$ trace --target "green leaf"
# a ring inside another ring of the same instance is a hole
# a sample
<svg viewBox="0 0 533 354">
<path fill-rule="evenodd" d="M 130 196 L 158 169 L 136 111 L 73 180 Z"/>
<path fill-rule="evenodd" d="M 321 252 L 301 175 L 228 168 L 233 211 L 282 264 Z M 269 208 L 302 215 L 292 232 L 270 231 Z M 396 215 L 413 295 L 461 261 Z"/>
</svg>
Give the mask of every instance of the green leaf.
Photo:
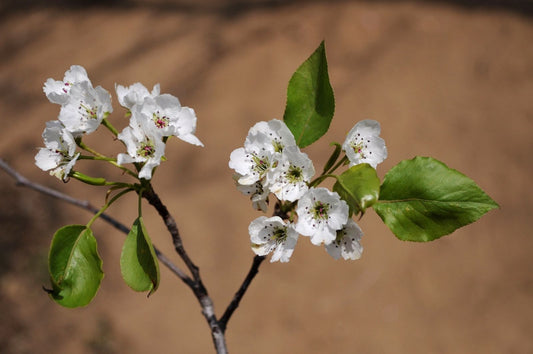
<svg viewBox="0 0 533 354">
<path fill-rule="evenodd" d="M 151 240 L 146 230 L 142 217 L 138 217 L 135 221 L 124 243 L 120 260 L 120 264 L 122 276 L 125 281 L 133 290 L 141 292 L 144 291 L 149 291 L 148 297 L 157 290 L 159 284 L 160 278 L 159 266 Z"/>
<path fill-rule="evenodd" d="M 95 295 L 99 287 L 103 277 L 102 266 L 102 261 L 97 252 L 97 247 L 96 240 L 93 235 L 92 231 L 83 225 L 70 225 L 61 228 L 54 234 L 49 253 L 49 272 L 52 284 L 52 289 L 49 293 L 53 300 L 65 307 L 77 307 L 87 305 Z"/>
<path fill-rule="evenodd" d="M 415 157 L 414 159 L 402 161 L 387 173 L 381 188 L 379 201 L 374 205 L 374 209 L 385 223 L 400 240 L 424 242 L 430 241 L 451 233 L 455 230 L 477 220 L 487 212 L 498 207 L 497 203 L 493 200 L 472 180 L 461 173 L 448 167 L 443 163 L 435 159 L 427 157 Z"/>
<path fill-rule="evenodd" d="M 373 205 L 377 201 L 379 196 L 380 182 L 379 178 L 377 177 L 376 170 L 367 164 L 359 164 L 352 167 L 337 177 L 337 182 L 333 185 L 333 190 L 339 194 L 348 204 L 350 209 L 350 213 L 364 213 L 367 208 Z"/>
<path fill-rule="evenodd" d="M 317 140 L 326 133 L 333 117 L 335 105 L 333 91 L 329 81 L 326 56 L 325 52 L 324 41 L 322 41 L 318 48 L 314 52 L 296 71 L 290 79 L 287 91 L 287 102 L 284 115 L 284 121 L 293 134 L 299 147 L 304 147 L 309 145 Z"/>
</svg>

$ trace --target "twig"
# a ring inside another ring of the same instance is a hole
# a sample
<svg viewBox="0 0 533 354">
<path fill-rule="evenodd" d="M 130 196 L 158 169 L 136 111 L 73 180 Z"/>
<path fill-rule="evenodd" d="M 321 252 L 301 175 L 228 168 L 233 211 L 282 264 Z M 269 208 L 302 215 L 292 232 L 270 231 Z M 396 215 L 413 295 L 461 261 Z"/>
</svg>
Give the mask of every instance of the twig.
<svg viewBox="0 0 533 354">
<path fill-rule="evenodd" d="M 151 187 L 150 189 L 144 191 L 143 196 L 159 213 L 172 236 L 176 251 L 181 257 L 193 275 L 194 281 L 190 286 L 202 307 L 204 315 L 211 329 L 213 341 L 218 353 L 226 353 L 226 347 L 224 334 L 229 320 L 239 305 L 241 300 L 258 271 L 260 265 L 265 258 L 264 256 L 255 256 L 250 270 L 239 289 L 234 296 L 220 320 L 216 318 L 212 301 L 208 295 L 207 290 L 203 284 L 199 272 L 199 268 L 192 262 L 184 248 L 180 234 L 175 221 L 157 195 Z M 280 208 L 280 203 L 278 202 L 275 207 L 275 215 L 284 215 Z"/>
<path fill-rule="evenodd" d="M 234 312 L 238 307 L 242 298 L 247 290 L 252 281 L 258 273 L 260 266 L 266 257 L 256 255 L 253 260 L 251 267 L 246 277 L 236 293 L 235 293 L 234 297 L 230 303 L 227 307 L 223 315 L 219 321 L 220 326 L 223 332 L 225 332 L 227 327 L 228 322 Z M 287 219 L 288 217 L 287 213 L 282 210 L 282 206 L 280 201 L 278 200 L 274 207 L 273 216 L 278 216 L 283 219 Z"/>
<path fill-rule="evenodd" d="M 4 160 L 0 158 L 0 168 L 2 169 L 16 181 L 16 185 L 29 188 L 44 194 L 66 202 L 79 207 L 95 214 L 100 210 L 95 207 L 86 200 L 77 199 L 53 189 L 31 181 L 16 171 Z M 167 268 L 184 282 L 187 284 L 191 281 L 190 277 L 182 271 L 179 267 L 174 264 L 160 251 L 159 251 L 154 244 L 154 249 L 157 257 Z M 119 222 L 107 214 L 103 213 L 100 217 L 101 218 L 123 233 L 128 234 L 130 230 L 123 224 Z"/>
<path fill-rule="evenodd" d="M 185 263 L 193 276 L 190 283 L 187 283 L 200 303 L 202 308 L 202 312 L 210 327 L 213 341 L 218 354 L 227 353 L 227 349 L 225 341 L 224 332 L 220 326 L 219 322 L 216 317 L 212 300 L 209 296 L 206 288 L 203 283 L 200 275 L 198 266 L 195 265 L 188 255 L 185 249 L 176 223 L 174 219 L 153 189 L 144 190 L 143 196 L 159 213 L 172 237 L 174 245 L 176 251 Z"/>
<path fill-rule="evenodd" d="M 261 264 L 266 257 L 256 255 L 253 260 L 252 265 L 248 273 L 241 286 L 234 296 L 234 297 L 219 321 L 220 326 L 223 332 L 225 332 L 228 322 L 232 315 L 239 305 L 241 300 L 258 271 Z"/>
<path fill-rule="evenodd" d="M 225 332 L 228 322 L 232 315 L 239 305 L 241 300 L 258 271 L 260 265 L 265 258 L 264 256 L 255 256 L 251 268 L 243 282 L 229 305 L 220 320 L 217 320 L 214 310 L 213 303 L 207 292 L 207 290 L 202 282 L 198 267 L 192 261 L 183 247 L 183 243 L 176 223 L 174 219 L 153 189 L 144 190 L 143 196 L 158 212 L 164 221 L 166 226 L 172 237 L 176 251 L 181 257 L 193 275 L 193 282 L 189 285 L 202 306 L 203 314 L 207 321 L 211 329 L 212 337 L 217 353 L 227 353 L 225 338 Z M 277 203 L 275 213 L 276 215 L 281 214 L 279 203 Z"/>
</svg>

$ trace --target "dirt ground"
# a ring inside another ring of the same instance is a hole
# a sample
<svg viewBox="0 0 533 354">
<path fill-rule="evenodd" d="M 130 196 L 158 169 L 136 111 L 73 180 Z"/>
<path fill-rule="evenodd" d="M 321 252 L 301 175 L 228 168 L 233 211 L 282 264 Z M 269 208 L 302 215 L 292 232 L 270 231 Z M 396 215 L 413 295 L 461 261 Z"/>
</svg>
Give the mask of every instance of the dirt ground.
<svg viewBox="0 0 533 354">
<path fill-rule="evenodd" d="M 329 141 L 343 141 L 346 132 L 361 118 L 380 120 L 390 156 L 377 170 L 380 176 L 401 160 L 418 155 L 432 156 L 471 177 L 501 205 L 477 222 L 428 245 L 398 241 L 372 210 L 359 222 L 365 233 L 363 259 L 353 262 L 336 261 L 302 237 L 289 264 L 265 263 L 228 326 L 227 341 L 231 353 L 533 353 L 533 240 L 530 226 L 533 194 L 531 186 L 533 139 L 533 23 L 527 2 L 488 2 L 489 6 L 462 6 L 461 2 L 347 1 L 265 1 L 235 2 L 199 1 L 161 1 L 126 2 L 84 2 L 90 7 L 74 2 L 6 2 L 0 6 L 0 155 L 20 172 L 36 181 L 101 206 L 106 192 L 72 182 L 63 184 L 32 164 L 46 121 L 57 119 L 58 106 L 49 103 L 41 90 L 46 78 L 60 79 L 72 63 L 85 66 L 93 83 L 112 91 L 115 83 L 161 84 L 161 90 L 178 96 L 183 105 L 194 107 L 198 116 L 198 136 L 206 146 L 201 149 L 175 140 L 167 148 L 167 160 L 157 171 L 154 184 L 178 222 L 191 257 L 197 263 L 220 316 L 252 263 L 247 224 L 261 213 L 251 210 L 249 201 L 235 189 L 227 163 L 231 151 L 242 144 L 250 125 L 283 116 L 287 81 L 298 66 L 325 38 L 332 84 L 336 97 L 336 116 L 326 137 L 306 150 L 319 170 L 329 154 Z M 123 235 L 101 221 L 94 226 L 106 274 L 95 300 L 85 308 L 68 310 L 50 301 L 41 287 L 49 284 L 45 262 L 52 233 L 64 224 L 87 223 L 90 214 L 26 189 L 18 188 L 4 172 L 0 173 L 0 231 L 0 352 L 8 353 L 213 353 L 209 330 L 189 289 L 164 268 L 160 289 L 150 298 L 130 290 L 120 278 L 119 259 Z M 180 265 L 159 217 L 146 205 L 145 216 L 154 243 Z M 126 224 L 132 223 L 137 204 L 133 195 L 110 209 L 110 214 Z M 96 132 L 88 141 L 112 155 L 121 151 L 105 132 Z M 119 128 L 126 124 L 115 99 L 112 120 Z M 114 171 L 99 166 L 86 173 L 118 177 Z"/>
</svg>

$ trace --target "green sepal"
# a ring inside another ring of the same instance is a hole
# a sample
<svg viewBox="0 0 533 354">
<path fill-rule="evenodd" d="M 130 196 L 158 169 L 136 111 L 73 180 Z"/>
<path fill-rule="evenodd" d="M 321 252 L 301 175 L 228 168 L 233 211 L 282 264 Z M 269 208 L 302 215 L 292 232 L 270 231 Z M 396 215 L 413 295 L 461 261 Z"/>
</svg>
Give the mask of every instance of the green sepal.
<svg viewBox="0 0 533 354">
<path fill-rule="evenodd" d="M 120 259 L 121 274 L 126 284 L 134 290 L 140 292 L 149 291 L 148 296 L 157 290 L 160 280 L 159 264 L 150 238 L 146 230 L 142 217 L 138 217 L 135 221 L 124 243 Z"/>
<path fill-rule="evenodd" d="M 488 211 L 498 208 L 498 204 L 485 193 L 474 181 L 458 171 L 450 168 L 438 160 L 428 157 L 416 157 L 410 160 L 402 161 L 388 172 L 381 187 L 379 201 L 373 207 L 384 222 L 399 239 L 408 241 L 427 242 L 449 234 L 459 228 L 477 220 Z"/>
<path fill-rule="evenodd" d="M 284 116 L 284 121 L 295 137 L 297 145 L 302 148 L 309 145 L 317 140 L 326 133 L 329 128 L 335 110 L 334 94 L 329 79 L 324 42 L 323 40 L 318 48 L 313 53 L 296 71 L 292 76 L 289 82 L 287 92 L 287 101 Z"/>
<path fill-rule="evenodd" d="M 49 272 L 52 285 L 52 289 L 47 291 L 52 299 L 59 304 L 66 307 L 78 307 L 87 305 L 94 297 L 100 285 L 102 279 L 104 275 L 102 269 L 102 261 L 97 251 L 97 243 L 91 230 L 84 225 L 69 225 L 61 228 L 54 234 L 51 245 L 48 258 Z"/>
<path fill-rule="evenodd" d="M 337 182 L 333 185 L 333 190 L 339 194 L 342 199 L 346 201 L 350 209 L 350 215 L 353 213 L 364 213 L 367 208 L 372 206 L 377 201 L 379 196 L 380 182 L 375 169 L 366 163 L 353 166 L 337 177 Z"/>
</svg>

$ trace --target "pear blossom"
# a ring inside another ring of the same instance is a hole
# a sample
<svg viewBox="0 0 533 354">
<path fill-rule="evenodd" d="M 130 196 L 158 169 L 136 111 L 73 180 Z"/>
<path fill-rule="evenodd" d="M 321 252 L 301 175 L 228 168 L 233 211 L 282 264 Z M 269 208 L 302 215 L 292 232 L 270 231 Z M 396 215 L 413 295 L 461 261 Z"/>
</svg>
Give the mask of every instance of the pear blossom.
<svg viewBox="0 0 533 354">
<path fill-rule="evenodd" d="M 360 258 L 363 250 L 362 246 L 360 243 L 363 233 L 361 229 L 353 219 L 349 219 L 347 223 L 343 226 L 341 230 L 337 231 L 337 237 L 332 243 L 325 245 L 326 250 L 334 259 L 338 259 L 342 256 L 346 260 L 355 260 Z"/>
<path fill-rule="evenodd" d="M 280 200 L 293 202 L 300 198 L 308 189 L 308 183 L 315 174 L 315 170 L 312 162 L 304 152 L 303 154 L 295 144 L 284 148 L 276 163 L 276 167 L 267 171 L 267 177 L 270 182 L 269 187 L 271 192 L 273 192 Z"/>
<path fill-rule="evenodd" d="M 50 102 L 62 105 L 66 104 L 69 100 L 71 87 L 75 84 L 83 82 L 87 82 L 91 86 L 91 82 L 88 77 L 86 70 L 82 66 L 76 65 L 72 65 L 69 70 L 65 72 L 63 81 L 57 80 L 50 78 L 46 81 L 44 85 L 43 90 Z"/>
<path fill-rule="evenodd" d="M 275 152 L 283 152 L 284 147 L 291 146 L 296 146 L 295 138 L 292 133 L 283 121 L 275 119 L 267 122 L 263 121 L 256 123 L 249 131 L 248 135 L 246 139 L 245 144 L 254 136 L 260 135 L 264 135 L 270 143 L 270 148 Z"/>
<path fill-rule="evenodd" d="M 311 242 L 316 245 L 324 244 L 329 244 L 336 239 L 337 231 L 341 229 L 348 219 L 348 215 L 349 209 L 347 204 L 336 192 L 332 192 L 325 188 L 311 188 L 299 199 L 296 211 L 298 218 L 295 229 L 302 235 L 311 237 Z"/>
<path fill-rule="evenodd" d="M 50 121 L 46 123 L 46 127 L 42 135 L 46 147 L 39 150 L 35 157 L 35 162 L 38 167 L 44 171 L 50 171 L 50 174 L 66 182 L 68 176 L 80 154 L 75 152 L 76 148 L 75 140 L 71 133 L 58 121 Z"/>
<path fill-rule="evenodd" d="M 262 216 L 250 222 L 249 231 L 252 249 L 257 255 L 264 256 L 273 252 L 270 262 L 288 262 L 294 250 L 298 238 L 298 234 L 294 229 L 293 223 L 286 224 L 280 217 L 276 216 L 269 218 Z"/>
<path fill-rule="evenodd" d="M 238 181 L 242 176 L 238 174 L 234 174 L 234 179 L 236 183 L 237 188 L 241 193 L 245 195 L 249 195 L 252 202 L 252 207 L 256 210 L 260 210 L 267 213 L 268 201 L 268 197 L 270 192 L 268 188 L 258 181 L 250 185 L 241 185 Z"/>
<path fill-rule="evenodd" d="M 98 128 L 105 116 L 112 112 L 111 97 L 109 93 L 100 86 L 93 88 L 88 80 L 82 82 L 73 84 L 69 92 L 70 98 L 61 108 L 58 119 L 64 124 L 65 128 L 75 136 L 80 135 L 84 133 L 88 134 L 94 131 Z"/>
<path fill-rule="evenodd" d="M 268 122 L 261 121 L 255 124 L 249 131 L 243 147 L 236 149 L 231 153 L 230 158 L 229 167 L 233 169 L 242 176 L 238 182 L 243 185 L 251 185 L 258 181 L 263 180 L 264 187 L 269 183 L 266 179 L 267 172 L 271 167 L 274 159 L 279 157 L 284 148 L 288 146 L 296 146 L 294 137 L 284 122 L 275 119 Z"/>
<path fill-rule="evenodd" d="M 154 98 L 160 95 L 160 84 L 155 84 L 151 92 L 142 84 L 137 82 L 127 87 L 115 83 L 115 89 L 117 96 L 120 105 L 130 110 L 132 109 L 134 105 L 139 105 L 143 103 L 145 98 L 149 97 Z"/>
<path fill-rule="evenodd" d="M 142 103 L 136 106 L 132 111 L 132 120 L 143 121 L 147 129 L 160 136 L 167 137 L 172 135 L 176 132 L 176 128 L 179 115 L 181 109 L 181 105 L 177 97 L 169 94 L 164 94 L 156 97 L 157 98 L 146 97 Z"/>
<path fill-rule="evenodd" d="M 380 163 L 384 161 L 387 157 L 387 151 L 384 140 L 380 137 L 380 124 L 374 120 L 364 120 L 357 123 L 349 132 L 345 141 L 342 146 L 350 162 L 350 166 L 352 166 L 363 163 L 367 163 L 374 168 Z"/>
<path fill-rule="evenodd" d="M 180 139 L 188 143 L 199 146 L 204 146 L 202 142 L 195 136 L 197 118 L 194 109 L 189 107 L 183 106 L 181 109 L 176 127 L 176 132 L 173 134 Z"/>
<path fill-rule="evenodd" d="M 120 166 L 125 163 L 142 163 L 142 167 L 138 174 L 139 178 L 143 178 L 149 180 L 152 176 L 152 170 L 159 165 L 164 155 L 165 145 L 159 136 L 139 125 L 129 125 L 122 132 L 118 134 L 117 138 L 124 142 L 127 148 L 127 154 L 122 153 L 117 155 L 117 162 Z"/>
<path fill-rule="evenodd" d="M 273 151 L 268 148 L 270 142 L 267 136 L 259 134 L 248 137 L 245 146 L 234 150 L 230 155 L 229 167 L 235 170 L 241 176 L 238 181 L 239 184 L 246 185 L 251 185 L 266 178 L 266 174 L 271 166 L 273 155 Z M 266 185 L 268 181 L 265 180 L 263 185 Z"/>
<path fill-rule="evenodd" d="M 196 127 L 196 116 L 193 109 L 188 107 L 181 107 L 179 100 L 175 96 L 168 94 L 163 94 L 154 98 L 146 97 L 142 104 L 137 104 L 133 106 L 131 112 L 130 125 L 140 124 L 150 131 L 154 134 L 163 137 L 175 136 L 189 143 L 200 146 L 204 146 L 194 134 Z"/>
</svg>

